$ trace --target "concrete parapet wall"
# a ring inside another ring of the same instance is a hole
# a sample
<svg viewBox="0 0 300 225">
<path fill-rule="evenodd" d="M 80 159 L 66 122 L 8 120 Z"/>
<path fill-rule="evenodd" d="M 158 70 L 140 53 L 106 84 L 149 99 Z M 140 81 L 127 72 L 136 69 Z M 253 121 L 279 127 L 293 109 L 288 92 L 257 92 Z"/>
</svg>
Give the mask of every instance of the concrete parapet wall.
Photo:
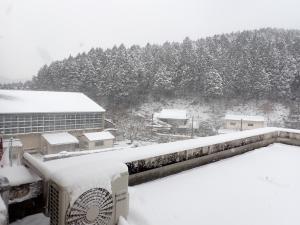
<svg viewBox="0 0 300 225">
<path fill-rule="evenodd" d="M 278 131 L 272 132 L 261 135 L 238 139 L 226 142 L 205 146 L 188 150 L 178 152 L 149 158 L 126 163 L 128 167 L 130 176 L 129 177 L 129 184 L 134 185 L 166 176 L 212 162 L 227 158 L 233 156 L 262 147 L 264 147 L 277 141 Z"/>
</svg>

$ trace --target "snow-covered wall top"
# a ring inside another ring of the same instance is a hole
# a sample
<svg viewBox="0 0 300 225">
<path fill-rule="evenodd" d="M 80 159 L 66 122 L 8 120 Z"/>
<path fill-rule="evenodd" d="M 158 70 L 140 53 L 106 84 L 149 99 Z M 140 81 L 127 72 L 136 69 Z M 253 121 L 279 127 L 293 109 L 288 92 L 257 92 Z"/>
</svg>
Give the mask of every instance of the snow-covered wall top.
<svg viewBox="0 0 300 225">
<path fill-rule="evenodd" d="M 42 91 L 32 91 L 10 90 L 0 90 L 0 114 L 13 113 L 47 113 L 70 112 L 104 112 L 105 110 L 95 102 L 88 97 L 82 93 L 76 92 L 64 92 Z"/>
</svg>

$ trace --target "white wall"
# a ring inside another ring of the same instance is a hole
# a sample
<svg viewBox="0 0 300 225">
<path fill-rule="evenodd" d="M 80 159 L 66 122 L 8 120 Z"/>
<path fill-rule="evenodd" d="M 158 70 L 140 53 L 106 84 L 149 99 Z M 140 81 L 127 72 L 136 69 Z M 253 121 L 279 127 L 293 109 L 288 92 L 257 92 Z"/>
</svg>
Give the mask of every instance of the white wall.
<svg viewBox="0 0 300 225">
<path fill-rule="evenodd" d="M 241 120 L 225 120 L 225 129 L 240 130 L 242 125 L 242 130 L 247 130 L 259 128 L 265 127 L 265 123 L 264 122 L 256 121 L 250 121 L 242 120 L 242 123 Z"/>
</svg>

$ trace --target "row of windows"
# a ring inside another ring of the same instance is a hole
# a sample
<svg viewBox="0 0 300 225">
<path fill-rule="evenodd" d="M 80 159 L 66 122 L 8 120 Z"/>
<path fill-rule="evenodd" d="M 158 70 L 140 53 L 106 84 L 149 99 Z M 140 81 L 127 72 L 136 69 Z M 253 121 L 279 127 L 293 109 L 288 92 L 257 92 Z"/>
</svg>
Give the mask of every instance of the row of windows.
<svg viewBox="0 0 300 225">
<path fill-rule="evenodd" d="M 98 128 L 103 126 L 102 114 L 98 113 L 90 113 L 92 114 L 84 113 L 78 114 L 72 113 L 74 114 L 56 114 L 52 115 L 46 114 L 45 115 L 41 114 L 24 115 L 20 114 L 21 115 L 16 115 L 17 120 L 13 121 L 8 121 L 16 116 L 8 115 L 1 115 L 2 121 L 0 119 L 0 132 L 4 134 L 30 133 L 38 132 L 59 131 L 75 129 L 79 129 Z M 25 121 L 18 121 L 22 117 L 31 118 L 31 120 Z M 50 118 L 54 118 L 54 120 L 44 120 Z M 39 120 L 40 117 L 44 119 Z M 74 118 L 76 119 L 69 119 Z"/>
<path fill-rule="evenodd" d="M 36 113 L 32 114 L 4 114 L 0 115 L 0 122 L 14 122 L 21 121 L 19 122 L 36 121 L 47 120 L 51 121 L 56 120 L 73 120 L 92 119 L 96 119 L 101 118 L 101 114 L 99 113 L 67 113 L 63 114 L 61 113 L 45 114 L 39 113 Z"/>
<path fill-rule="evenodd" d="M 72 113 L 64 114 L 58 113 L 54 113 L 52 114 L 22 114 L 18 115 L 18 114 L 13 115 L 9 114 L 0 115 L 0 122 L 7 122 L 12 121 L 10 122 L 19 121 L 23 121 L 23 122 L 35 120 L 51 120 L 49 121 L 56 120 L 71 120 L 90 119 L 96 119 L 100 117 L 102 115 L 99 113 Z"/>
<path fill-rule="evenodd" d="M 81 129 L 98 128 L 102 126 L 103 125 L 99 123 L 95 123 L 95 124 L 84 125 L 80 125 L 60 126 L 55 126 L 37 127 L 27 127 L 9 128 L 0 128 L 0 132 L 4 134 L 15 134 L 30 133 L 34 133 L 38 132 L 38 133 L 42 132 L 57 131 L 62 131 L 76 129 Z"/>
<path fill-rule="evenodd" d="M 103 120 L 99 118 L 96 119 L 77 120 L 65 120 L 47 121 L 37 121 L 19 122 L 0 122 L 0 127 L 6 128 L 19 127 L 23 127 L 40 126 L 44 126 L 55 125 L 55 126 L 59 125 L 66 126 L 64 125 L 79 124 L 86 124 L 101 123 L 102 121 Z"/>
</svg>

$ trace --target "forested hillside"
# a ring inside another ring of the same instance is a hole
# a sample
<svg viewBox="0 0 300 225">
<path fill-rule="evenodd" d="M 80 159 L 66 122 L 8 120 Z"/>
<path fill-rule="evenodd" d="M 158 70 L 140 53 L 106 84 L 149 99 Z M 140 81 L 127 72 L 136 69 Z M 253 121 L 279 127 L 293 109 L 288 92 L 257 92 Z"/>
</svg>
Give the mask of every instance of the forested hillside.
<svg viewBox="0 0 300 225">
<path fill-rule="evenodd" d="M 131 104 L 139 102 L 149 95 L 156 96 L 178 96 L 191 95 L 212 98 L 271 99 L 290 99 L 296 96 L 300 91 L 300 30 L 266 29 L 240 32 L 213 36 L 195 41 L 185 38 L 182 43 L 167 42 L 162 45 L 147 44 L 144 48 L 136 45 L 127 48 L 123 45 L 104 50 L 100 48 L 91 49 L 88 53 L 83 53 L 43 66 L 31 81 L 23 87 L 40 90 L 77 91 L 83 92 L 94 98 L 104 97 L 112 104 Z M 10 88 L 7 84 L 1 88 Z"/>
</svg>

